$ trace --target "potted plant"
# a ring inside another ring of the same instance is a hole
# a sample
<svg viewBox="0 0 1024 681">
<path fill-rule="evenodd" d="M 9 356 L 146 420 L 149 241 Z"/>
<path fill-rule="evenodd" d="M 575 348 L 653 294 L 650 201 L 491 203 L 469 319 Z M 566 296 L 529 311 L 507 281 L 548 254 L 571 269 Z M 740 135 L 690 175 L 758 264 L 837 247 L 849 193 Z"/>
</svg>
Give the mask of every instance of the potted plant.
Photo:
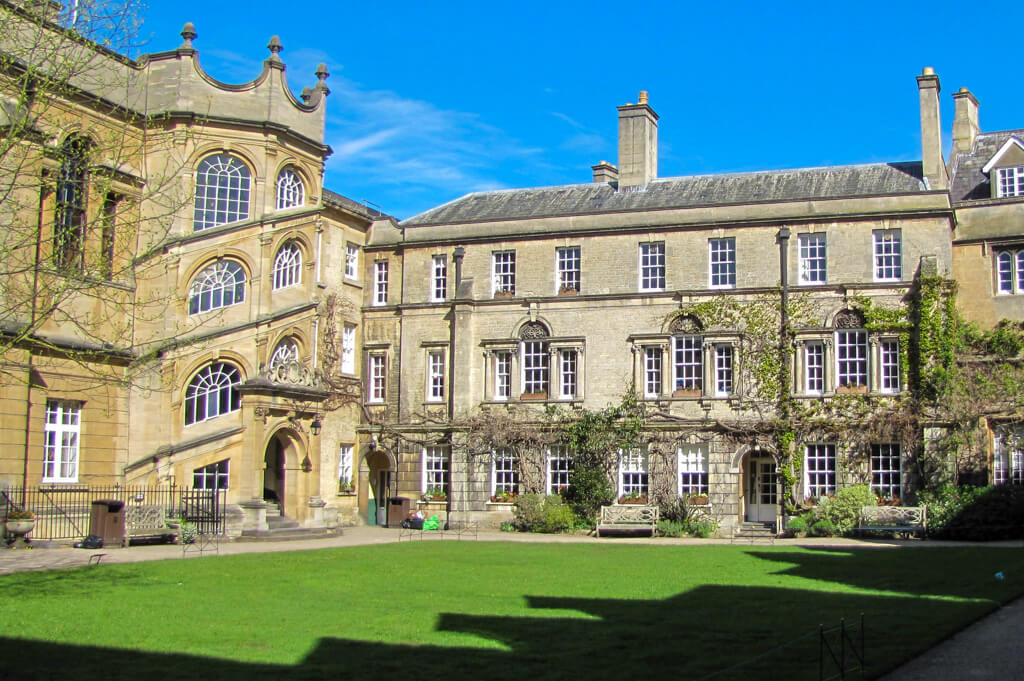
<svg viewBox="0 0 1024 681">
<path fill-rule="evenodd" d="M 618 504 L 646 505 L 648 502 L 648 495 L 635 492 L 619 497 Z"/>
<path fill-rule="evenodd" d="M 515 503 L 518 496 L 518 492 L 500 491 L 491 496 L 491 503 Z"/>
<path fill-rule="evenodd" d="M 35 522 L 35 514 L 30 511 L 24 510 L 10 510 L 7 514 L 5 526 L 8 535 L 12 537 L 16 540 L 24 540 L 25 536 L 33 530 Z"/>
<path fill-rule="evenodd" d="M 566 285 L 564 284 L 559 287 L 558 294 L 560 296 L 574 296 L 578 294 L 578 288 L 571 285 Z"/>
<path fill-rule="evenodd" d="M 708 496 L 705 494 L 691 494 L 686 497 L 687 503 L 691 505 L 703 506 L 708 504 Z"/>
<path fill-rule="evenodd" d="M 338 494 L 353 494 L 355 491 L 355 486 L 353 481 L 344 479 L 340 479 L 339 482 Z"/>
<path fill-rule="evenodd" d="M 422 500 L 426 502 L 440 502 L 447 501 L 447 494 L 441 487 L 429 487 L 422 495 Z"/>
</svg>

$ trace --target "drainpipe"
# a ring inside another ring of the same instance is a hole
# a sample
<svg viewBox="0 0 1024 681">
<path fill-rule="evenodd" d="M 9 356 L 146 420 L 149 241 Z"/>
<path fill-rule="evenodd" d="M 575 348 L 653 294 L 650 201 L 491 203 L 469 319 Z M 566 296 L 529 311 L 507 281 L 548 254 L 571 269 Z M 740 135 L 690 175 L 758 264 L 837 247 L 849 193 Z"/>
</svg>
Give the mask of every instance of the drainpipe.
<svg viewBox="0 0 1024 681">
<path fill-rule="evenodd" d="M 779 246 L 781 301 L 779 355 L 784 360 L 780 362 L 779 374 L 780 388 L 778 416 L 782 419 L 788 419 L 790 415 L 789 400 L 791 385 L 788 350 L 790 341 L 790 335 L 788 309 L 789 288 L 788 277 L 788 245 L 790 237 L 789 227 L 783 226 L 778 230 L 777 239 Z M 785 505 L 785 493 L 779 496 L 780 507 L 777 508 L 776 531 L 781 531 L 780 510 Z M 780 457 L 784 455 L 783 451 L 779 453 Z"/>
<path fill-rule="evenodd" d="M 450 426 L 454 419 L 455 397 L 454 398 L 455 372 L 456 325 L 456 302 L 458 298 L 462 277 L 462 266 L 465 250 L 462 246 L 456 246 L 453 253 L 455 272 L 454 290 L 450 307 L 450 331 L 448 357 L 447 413 L 447 420 Z M 446 503 L 446 526 L 450 525 L 450 517 L 452 510 L 454 493 L 452 471 L 454 464 L 453 439 L 449 428 L 449 490 Z M 468 469 L 467 471 L 467 484 L 468 482 Z"/>
</svg>

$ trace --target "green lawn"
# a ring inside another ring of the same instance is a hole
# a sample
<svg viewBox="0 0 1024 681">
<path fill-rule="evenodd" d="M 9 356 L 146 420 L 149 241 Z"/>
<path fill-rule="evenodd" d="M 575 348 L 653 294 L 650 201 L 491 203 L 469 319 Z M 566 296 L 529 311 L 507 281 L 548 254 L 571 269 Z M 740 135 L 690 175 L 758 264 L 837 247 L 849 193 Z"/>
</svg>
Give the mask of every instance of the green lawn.
<svg viewBox="0 0 1024 681">
<path fill-rule="evenodd" d="M 376 679 L 629 679 L 671 675 L 689 679 L 817 679 L 818 625 L 866 617 L 869 672 L 878 673 L 1024 591 L 1024 551 L 983 547 L 829 550 L 772 547 L 545 544 L 434 541 L 316 551 L 201 558 L 0 576 L 0 679 Z"/>
</svg>

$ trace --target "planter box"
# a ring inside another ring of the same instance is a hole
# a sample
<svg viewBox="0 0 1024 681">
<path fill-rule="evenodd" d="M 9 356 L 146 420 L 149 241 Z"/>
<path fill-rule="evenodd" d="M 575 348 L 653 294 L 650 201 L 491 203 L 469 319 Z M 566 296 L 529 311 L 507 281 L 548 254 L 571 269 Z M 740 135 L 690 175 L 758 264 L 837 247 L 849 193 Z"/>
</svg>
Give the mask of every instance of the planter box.
<svg viewBox="0 0 1024 681">
<path fill-rule="evenodd" d="M 836 388 L 836 394 L 867 394 L 868 390 L 867 386 L 840 386 Z"/>
<path fill-rule="evenodd" d="M 548 397 L 547 393 L 523 393 L 520 397 L 521 400 L 533 400 L 535 401 L 546 400 Z"/>
<path fill-rule="evenodd" d="M 709 501 L 707 495 L 696 495 L 692 496 L 686 497 L 687 504 L 694 506 L 701 506 L 708 505 Z"/>
<path fill-rule="evenodd" d="M 679 389 L 672 392 L 672 397 L 681 397 L 694 398 L 702 396 L 702 391 L 695 389 Z"/>
<path fill-rule="evenodd" d="M 558 296 L 574 296 L 578 295 L 578 289 L 559 289 Z"/>
<path fill-rule="evenodd" d="M 514 293 L 510 291 L 499 291 L 494 293 L 493 297 L 497 299 L 498 298 L 510 298 L 514 297 Z"/>
<path fill-rule="evenodd" d="M 617 503 L 620 505 L 648 505 L 648 497 L 645 495 L 638 498 L 620 498 Z"/>
</svg>

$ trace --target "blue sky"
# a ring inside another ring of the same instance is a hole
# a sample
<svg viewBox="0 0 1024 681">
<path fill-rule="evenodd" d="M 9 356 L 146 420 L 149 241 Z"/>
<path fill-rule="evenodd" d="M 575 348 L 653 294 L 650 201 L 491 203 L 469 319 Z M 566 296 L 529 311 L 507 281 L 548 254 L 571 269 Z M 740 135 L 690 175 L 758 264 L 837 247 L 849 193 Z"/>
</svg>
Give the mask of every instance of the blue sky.
<svg viewBox="0 0 1024 681">
<path fill-rule="evenodd" d="M 355 199 L 369 201 L 402 219 L 473 191 L 591 181 L 590 166 L 603 159 L 616 164 L 616 105 L 636 101 L 639 90 L 649 90 L 651 105 L 659 115 L 659 177 L 921 158 L 916 74 L 932 65 L 942 80 L 943 132 L 948 150 L 953 111 L 951 94 L 966 85 L 980 101 L 983 131 L 1024 128 L 1024 90 L 1015 85 L 1013 50 L 999 57 L 1015 41 L 1012 17 L 988 11 L 972 26 L 962 3 L 680 2 L 363 3 L 287 3 L 252 0 L 246 3 L 153 1 L 143 24 L 144 52 L 176 48 L 184 21 L 196 24 L 201 64 L 213 76 L 229 82 L 249 81 L 259 73 L 270 35 L 280 35 L 289 83 L 296 92 L 315 83 L 314 68 L 322 60 L 330 68 L 327 139 L 334 152 L 327 165 L 326 187 Z"/>
</svg>

